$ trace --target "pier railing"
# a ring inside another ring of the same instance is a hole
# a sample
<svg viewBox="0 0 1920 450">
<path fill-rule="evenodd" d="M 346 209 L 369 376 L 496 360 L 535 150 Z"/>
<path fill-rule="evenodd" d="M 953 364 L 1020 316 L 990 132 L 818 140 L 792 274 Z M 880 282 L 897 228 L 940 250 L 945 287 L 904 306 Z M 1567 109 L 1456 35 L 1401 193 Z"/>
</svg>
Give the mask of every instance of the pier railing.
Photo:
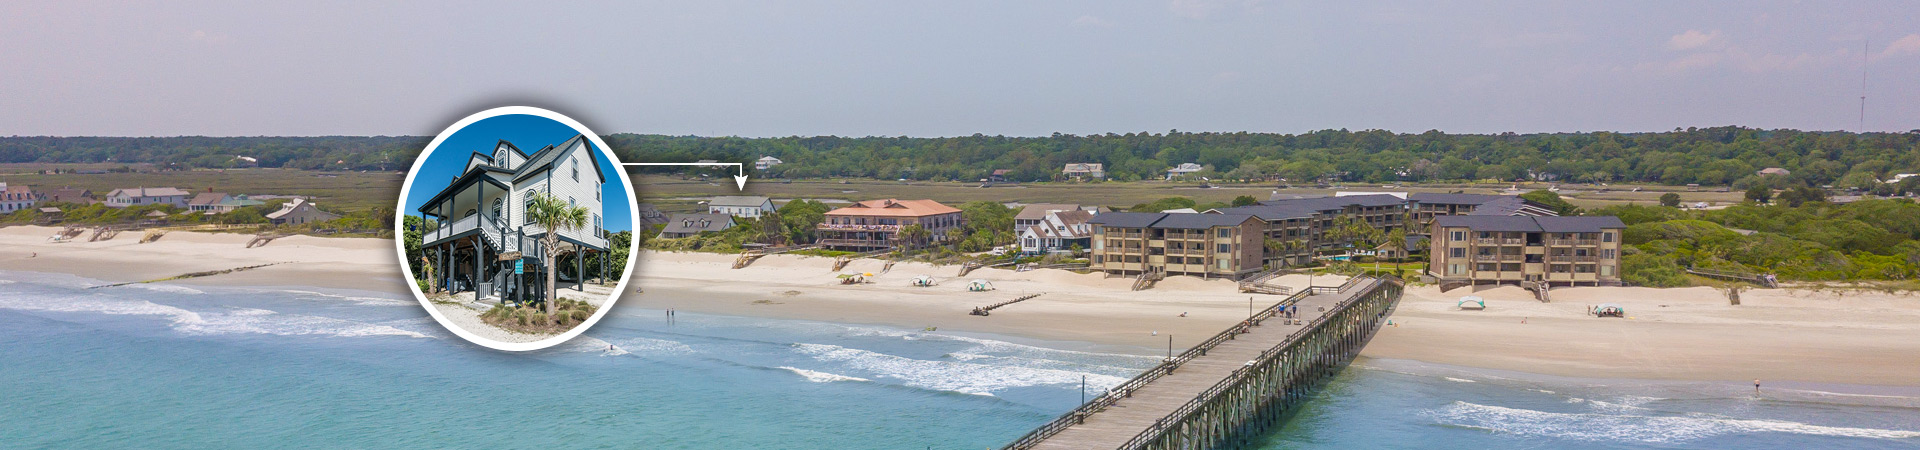
<svg viewBox="0 0 1920 450">
<path fill-rule="evenodd" d="M 1311 291 L 1301 291 L 1257 312 L 1245 323 L 1231 327 L 1203 341 L 1199 344 L 1114 387 L 1078 407 L 1039 427 L 1004 447 L 1003 450 L 1022 450 L 1029 449 L 1068 428 L 1079 423 L 1087 416 L 1100 411 L 1124 398 L 1130 397 L 1132 392 L 1144 387 L 1158 379 L 1174 372 L 1178 367 L 1242 333 L 1246 327 L 1255 325 L 1274 316 L 1282 306 L 1290 306 L 1309 295 Z"/>
<path fill-rule="evenodd" d="M 1282 386 L 1284 392 L 1234 392 L 1246 386 L 1258 384 L 1253 378 L 1261 376 L 1275 378 L 1270 370 L 1293 374 L 1337 366 L 1359 351 L 1355 341 L 1363 344 L 1399 296 L 1400 280 L 1365 278 L 1368 292 L 1346 299 L 1329 310 L 1337 312 L 1319 316 L 1283 340 L 1284 344 L 1263 351 L 1260 356 L 1221 380 L 1118 448 L 1126 450 L 1157 448 L 1215 448 L 1226 444 L 1227 436 L 1243 431 L 1249 420 L 1273 420 L 1283 413 L 1267 407 L 1272 401 L 1297 402 L 1304 389 L 1292 383 Z M 1219 423 L 1218 418 L 1196 418 L 1208 409 L 1235 409 L 1238 414 L 1227 414 L 1242 423 L 1231 425 Z M 1303 346 L 1315 346 L 1338 350 L 1341 354 L 1331 360 L 1328 354 L 1312 351 L 1313 355 L 1298 357 L 1293 350 Z M 1330 323 L 1346 325 L 1343 336 L 1329 336 L 1324 328 Z M 1295 376 L 1290 378 L 1311 382 L 1325 377 Z M 1392 290 L 1390 300 L 1380 296 L 1382 289 Z M 1355 303 L 1372 302 L 1371 308 L 1356 308 Z M 1256 398 L 1227 398 L 1246 396 L 1251 393 Z M 1205 424 L 1194 425 L 1196 420 Z"/>
</svg>

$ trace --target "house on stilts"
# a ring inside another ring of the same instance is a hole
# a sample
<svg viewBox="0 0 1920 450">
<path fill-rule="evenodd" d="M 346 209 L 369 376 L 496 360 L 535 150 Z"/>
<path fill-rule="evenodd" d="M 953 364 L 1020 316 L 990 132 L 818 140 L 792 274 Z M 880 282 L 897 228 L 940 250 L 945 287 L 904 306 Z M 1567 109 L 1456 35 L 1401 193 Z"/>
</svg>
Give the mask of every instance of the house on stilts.
<svg viewBox="0 0 1920 450">
<path fill-rule="evenodd" d="M 467 158 L 465 169 L 416 210 L 438 226 L 422 233 L 421 252 L 437 269 L 429 286 L 460 295 L 472 294 L 475 301 L 493 300 L 503 303 L 538 303 L 544 300 L 545 270 L 558 270 L 556 278 L 561 287 L 583 290 L 587 277 L 607 278 L 609 269 L 601 257 L 596 267 L 586 267 L 589 256 L 610 251 L 603 221 L 605 212 L 601 197 L 607 177 L 600 168 L 598 153 L 583 134 L 559 144 L 548 146 L 530 155 L 503 139 L 489 153 L 475 152 Z M 546 248 L 541 239 L 549 232 L 525 214 L 536 194 L 544 194 L 589 210 L 589 222 L 584 229 L 562 229 L 557 248 Z M 555 268 L 544 267 L 544 255 L 553 254 Z"/>
</svg>

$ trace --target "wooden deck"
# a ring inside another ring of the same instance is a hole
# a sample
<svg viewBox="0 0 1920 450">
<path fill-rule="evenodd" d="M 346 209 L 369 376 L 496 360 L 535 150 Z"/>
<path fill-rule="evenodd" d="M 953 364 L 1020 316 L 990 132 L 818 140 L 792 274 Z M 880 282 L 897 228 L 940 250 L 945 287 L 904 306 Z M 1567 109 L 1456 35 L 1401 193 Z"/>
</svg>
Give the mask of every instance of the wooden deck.
<svg viewBox="0 0 1920 450">
<path fill-rule="evenodd" d="M 1304 325 L 1286 325 L 1286 320 L 1276 316 L 1226 342 L 1219 344 L 1202 356 L 1195 357 L 1173 371 L 1134 391 L 1132 395 L 1086 417 L 1084 423 L 1073 425 L 1044 440 L 1031 448 L 1073 450 L 1118 448 L 1162 420 L 1266 351 L 1286 343 L 1290 335 L 1301 329 Z M 1314 289 L 1315 294 L 1306 296 L 1297 301 L 1299 323 L 1307 324 L 1325 313 L 1320 308 L 1331 309 L 1343 301 L 1364 291 L 1357 289 L 1342 293 L 1329 289 Z M 1193 336 L 1188 339 L 1203 339 L 1207 336 Z"/>
</svg>

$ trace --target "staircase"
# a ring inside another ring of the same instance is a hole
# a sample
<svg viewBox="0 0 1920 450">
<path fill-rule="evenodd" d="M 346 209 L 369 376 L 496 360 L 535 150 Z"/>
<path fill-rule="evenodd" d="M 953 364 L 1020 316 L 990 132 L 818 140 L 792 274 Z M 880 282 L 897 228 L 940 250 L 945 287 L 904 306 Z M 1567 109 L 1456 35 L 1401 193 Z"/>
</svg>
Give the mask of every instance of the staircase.
<svg viewBox="0 0 1920 450">
<path fill-rule="evenodd" d="M 1164 270 L 1150 270 L 1142 272 L 1136 278 L 1130 290 L 1137 291 L 1153 288 L 1154 284 L 1166 277 Z"/>
</svg>

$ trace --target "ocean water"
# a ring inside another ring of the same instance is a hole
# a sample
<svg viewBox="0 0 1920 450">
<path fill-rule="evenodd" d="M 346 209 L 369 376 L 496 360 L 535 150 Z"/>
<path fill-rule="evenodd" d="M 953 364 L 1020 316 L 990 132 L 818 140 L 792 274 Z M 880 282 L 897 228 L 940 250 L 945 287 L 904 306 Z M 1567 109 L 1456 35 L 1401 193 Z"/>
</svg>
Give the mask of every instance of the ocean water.
<svg viewBox="0 0 1920 450">
<path fill-rule="evenodd" d="M 468 344 L 442 330 L 404 293 L 153 285 L 84 289 L 103 282 L 67 275 L 0 271 L 0 446 L 6 448 L 421 448 L 982 449 L 1003 444 L 1078 404 L 1082 380 L 1096 393 L 1155 363 L 1158 349 L 1142 348 L 1132 354 L 1089 351 L 1090 345 L 870 326 L 681 313 L 671 324 L 660 310 L 621 306 L 580 339 L 546 351 L 507 354 Z M 1344 372 L 1278 432 L 1264 438 L 1265 448 L 1920 448 L 1920 398 L 1903 393 L 1850 394 L 1848 388 L 1783 390 L 1760 397 L 1718 384 L 1555 379 L 1392 361 L 1363 360 Z"/>
</svg>

